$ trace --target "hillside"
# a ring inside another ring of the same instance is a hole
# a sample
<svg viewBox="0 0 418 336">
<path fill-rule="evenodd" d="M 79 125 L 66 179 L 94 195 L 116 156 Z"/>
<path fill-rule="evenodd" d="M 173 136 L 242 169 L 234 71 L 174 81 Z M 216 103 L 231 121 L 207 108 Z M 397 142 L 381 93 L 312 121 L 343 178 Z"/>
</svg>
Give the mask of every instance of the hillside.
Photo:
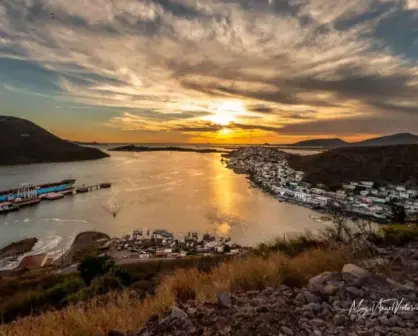
<svg viewBox="0 0 418 336">
<path fill-rule="evenodd" d="M 418 136 L 408 133 L 401 133 L 397 134 L 369 139 L 355 143 L 352 145 L 361 146 L 384 146 L 404 144 L 418 144 Z"/>
<path fill-rule="evenodd" d="M 334 139 L 316 139 L 301 141 L 294 144 L 291 146 L 298 146 L 315 147 L 319 147 L 332 148 L 341 147 L 347 145 L 348 143 L 341 139 L 337 138 L 332 138 Z"/>
<path fill-rule="evenodd" d="M 19 118 L 7 116 L 0 116 L 0 153 L 3 153 L 0 157 L 0 165 L 9 165 L 53 162 L 64 162 L 90 160 L 103 158 L 109 156 L 97 149 L 84 147 L 65 141 L 59 138 L 31 122 L 27 120 Z"/>
<path fill-rule="evenodd" d="M 399 184 L 412 184 L 417 185 L 418 179 L 418 145 L 399 145 L 395 146 L 352 147 L 333 149 L 319 154 L 304 156 L 293 155 L 289 156 L 289 163 L 292 168 L 305 171 L 305 181 L 315 184 L 322 183 L 329 186 L 352 181 L 357 181 L 366 180 Z"/>
<path fill-rule="evenodd" d="M 382 146 L 403 145 L 414 144 L 418 144 L 418 136 L 410 133 L 400 133 L 391 135 L 373 138 L 357 142 L 347 142 L 343 140 L 338 138 L 328 139 L 315 139 L 307 140 L 295 143 L 289 146 L 306 147 L 318 147 L 327 148 L 352 147 Z"/>
</svg>

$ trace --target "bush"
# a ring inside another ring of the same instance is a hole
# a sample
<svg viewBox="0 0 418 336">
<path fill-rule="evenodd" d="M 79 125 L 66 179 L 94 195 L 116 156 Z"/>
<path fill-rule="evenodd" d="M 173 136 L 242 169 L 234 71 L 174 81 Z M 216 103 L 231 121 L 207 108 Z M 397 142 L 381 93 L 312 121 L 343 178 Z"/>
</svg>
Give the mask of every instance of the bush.
<svg viewBox="0 0 418 336">
<path fill-rule="evenodd" d="M 387 225 L 380 227 L 379 231 L 381 234 L 383 239 L 383 243 L 386 245 L 403 246 L 409 243 L 418 239 L 418 225 L 414 224 L 408 225 L 404 225 L 400 224 L 398 225 Z"/>
<path fill-rule="evenodd" d="M 80 275 L 86 284 L 86 285 L 90 285 L 91 282 L 95 277 L 103 275 L 109 272 L 114 266 L 114 262 L 109 257 L 105 256 L 99 257 L 93 256 L 89 256 L 84 258 L 78 267 L 78 271 L 80 272 Z"/>
</svg>

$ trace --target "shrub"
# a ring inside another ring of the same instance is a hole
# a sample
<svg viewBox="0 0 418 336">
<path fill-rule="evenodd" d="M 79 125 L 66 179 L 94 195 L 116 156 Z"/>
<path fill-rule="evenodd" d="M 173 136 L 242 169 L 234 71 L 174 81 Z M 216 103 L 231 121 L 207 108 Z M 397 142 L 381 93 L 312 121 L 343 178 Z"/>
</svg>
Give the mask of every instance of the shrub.
<svg viewBox="0 0 418 336">
<path fill-rule="evenodd" d="M 103 275 L 110 271 L 113 266 L 114 266 L 114 262 L 110 258 L 106 256 L 99 257 L 93 256 L 85 257 L 78 267 L 78 271 L 79 271 L 82 278 L 87 285 L 90 285 L 91 281 L 97 276 Z"/>
</svg>

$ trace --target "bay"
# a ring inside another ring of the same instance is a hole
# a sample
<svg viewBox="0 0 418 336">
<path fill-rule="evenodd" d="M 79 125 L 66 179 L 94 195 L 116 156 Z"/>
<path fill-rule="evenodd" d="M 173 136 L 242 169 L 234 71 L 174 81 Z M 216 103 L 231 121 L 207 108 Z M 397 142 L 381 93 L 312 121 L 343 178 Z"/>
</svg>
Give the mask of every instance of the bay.
<svg viewBox="0 0 418 336">
<path fill-rule="evenodd" d="M 238 175 L 224 166 L 219 153 L 209 154 L 173 152 L 157 152 L 135 153 L 110 152 L 112 156 L 103 160 L 66 163 L 54 163 L 0 167 L 0 190 L 17 187 L 21 183 L 31 183 L 36 184 L 60 180 L 70 177 L 77 179 L 76 185 L 112 182 L 112 189 L 104 189 L 66 197 L 56 201 L 44 201 L 38 206 L 24 208 L 17 212 L 0 216 L 0 247 L 27 237 L 37 237 L 39 240 L 32 253 L 47 252 L 53 256 L 57 256 L 70 246 L 75 236 L 82 231 L 97 230 L 113 236 L 120 236 L 140 228 L 165 229 L 174 233 L 179 237 L 190 231 L 214 233 L 220 236 L 229 236 L 237 243 L 247 245 L 255 245 L 281 235 L 321 229 L 324 224 L 313 221 L 310 216 L 316 214 L 309 209 L 291 204 L 278 202 L 275 198 L 255 188 L 251 188 L 245 175 Z M 115 219 L 107 210 L 112 208 L 120 209 Z"/>
</svg>

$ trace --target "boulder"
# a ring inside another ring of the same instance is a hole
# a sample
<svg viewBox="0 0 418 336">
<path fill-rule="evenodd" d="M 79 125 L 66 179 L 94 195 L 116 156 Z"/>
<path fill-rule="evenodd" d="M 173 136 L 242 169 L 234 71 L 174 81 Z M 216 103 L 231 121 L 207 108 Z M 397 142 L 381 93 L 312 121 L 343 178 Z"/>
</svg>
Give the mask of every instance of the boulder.
<svg viewBox="0 0 418 336">
<path fill-rule="evenodd" d="M 172 318 L 176 318 L 180 319 L 184 318 L 188 318 L 188 316 L 184 311 L 177 307 L 174 307 L 171 312 L 170 317 Z"/>
</svg>

